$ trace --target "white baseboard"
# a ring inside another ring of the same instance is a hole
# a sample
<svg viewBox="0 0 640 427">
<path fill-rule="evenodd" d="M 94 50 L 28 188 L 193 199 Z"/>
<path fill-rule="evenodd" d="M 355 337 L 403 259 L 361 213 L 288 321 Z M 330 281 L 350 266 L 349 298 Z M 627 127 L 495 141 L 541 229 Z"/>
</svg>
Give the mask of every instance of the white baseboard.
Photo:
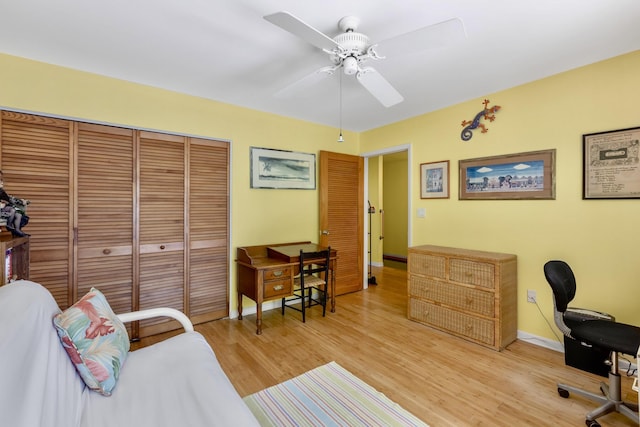
<svg viewBox="0 0 640 427">
<path fill-rule="evenodd" d="M 536 345 L 554 350 L 559 352 L 564 353 L 564 343 L 538 336 L 522 331 L 517 331 L 517 339 Z M 629 370 L 637 369 L 636 363 L 631 362 L 621 357 L 619 359 L 619 370 L 626 372 Z"/>
<path fill-rule="evenodd" d="M 563 343 L 553 340 L 535 335 L 523 331 L 517 330 L 517 339 L 526 342 L 536 345 L 554 350 L 560 352 L 564 353 L 564 347 Z"/>
<path fill-rule="evenodd" d="M 263 312 L 275 309 L 279 309 L 281 306 L 281 300 L 273 300 L 262 303 L 262 310 Z M 252 305 L 248 307 L 243 307 L 243 316 L 248 315 L 256 314 L 257 310 L 257 305 Z M 238 317 L 238 313 L 237 308 L 230 309 L 229 319 L 235 319 Z"/>
</svg>

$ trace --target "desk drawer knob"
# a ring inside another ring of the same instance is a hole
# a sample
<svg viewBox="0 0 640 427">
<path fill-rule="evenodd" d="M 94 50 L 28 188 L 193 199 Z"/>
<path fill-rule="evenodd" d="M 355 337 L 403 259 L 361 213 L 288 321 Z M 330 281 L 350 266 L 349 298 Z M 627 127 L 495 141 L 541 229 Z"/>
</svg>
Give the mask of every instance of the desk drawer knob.
<svg viewBox="0 0 640 427">
<path fill-rule="evenodd" d="M 285 287 L 282 285 L 277 285 L 272 288 L 276 291 L 279 291 L 283 289 Z"/>
<path fill-rule="evenodd" d="M 279 277 L 283 275 L 283 271 L 279 270 L 277 271 L 273 271 L 273 275 L 276 277 Z"/>
<path fill-rule="evenodd" d="M 109 249 L 104 249 L 103 252 L 104 255 L 109 255 L 111 252 L 111 250 Z"/>
</svg>

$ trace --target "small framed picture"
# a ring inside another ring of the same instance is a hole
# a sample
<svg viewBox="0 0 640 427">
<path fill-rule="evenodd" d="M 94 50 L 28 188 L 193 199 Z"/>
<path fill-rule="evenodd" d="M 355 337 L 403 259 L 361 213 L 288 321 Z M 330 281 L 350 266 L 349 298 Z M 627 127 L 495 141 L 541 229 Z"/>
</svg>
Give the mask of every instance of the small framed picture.
<svg viewBox="0 0 640 427">
<path fill-rule="evenodd" d="M 427 163 L 422 163 L 420 166 L 420 183 L 421 199 L 449 198 L 449 160 L 442 161 Z"/>
</svg>

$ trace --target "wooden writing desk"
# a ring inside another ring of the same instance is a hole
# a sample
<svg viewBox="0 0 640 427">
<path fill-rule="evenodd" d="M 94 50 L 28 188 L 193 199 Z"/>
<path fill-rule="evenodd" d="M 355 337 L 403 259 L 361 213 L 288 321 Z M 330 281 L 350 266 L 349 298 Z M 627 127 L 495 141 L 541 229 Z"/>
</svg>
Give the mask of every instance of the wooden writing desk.
<svg viewBox="0 0 640 427">
<path fill-rule="evenodd" d="M 242 308 L 243 294 L 256 302 L 256 334 L 262 334 L 262 303 L 266 301 L 283 298 L 293 294 L 293 279 L 299 269 L 299 254 L 301 249 L 306 252 L 312 252 L 324 249 L 321 245 L 309 242 L 297 242 L 291 243 L 237 247 L 237 258 L 238 318 L 242 320 Z M 337 252 L 331 249 L 330 262 L 331 277 L 330 290 L 331 312 L 335 312 L 335 274 L 337 258 Z M 314 260 L 309 260 L 310 264 Z"/>
</svg>

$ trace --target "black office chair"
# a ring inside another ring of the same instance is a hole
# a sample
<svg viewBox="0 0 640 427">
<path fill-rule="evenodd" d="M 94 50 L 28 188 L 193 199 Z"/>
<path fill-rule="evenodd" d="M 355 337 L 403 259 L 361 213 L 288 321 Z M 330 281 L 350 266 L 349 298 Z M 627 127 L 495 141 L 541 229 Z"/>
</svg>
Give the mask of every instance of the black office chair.
<svg viewBox="0 0 640 427">
<path fill-rule="evenodd" d="M 638 404 L 623 402 L 621 398 L 621 379 L 618 370 L 618 353 L 636 356 L 640 343 L 640 328 L 635 326 L 604 319 L 582 319 L 577 321 L 565 316 L 569 304 L 575 296 L 576 288 L 575 276 L 567 263 L 557 260 L 547 261 L 544 267 L 544 274 L 553 291 L 554 299 L 554 319 L 557 326 L 564 335 L 570 338 L 611 353 L 608 363 L 611 367 L 608 375 L 609 384 L 602 382 L 600 386 L 601 394 L 593 393 L 565 384 L 557 384 L 557 389 L 560 396 L 567 398 L 571 392 L 602 404 L 586 415 L 586 425 L 592 427 L 600 427 L 597 418 L 614 411 L 621 413 L 637 423 L 639 423 Z"/>
<path fill-rule="evenodd" d="M 322 305 L 322 316 L 325 317 L 329 278 L 330 248 L 315 252 L 306 252 L 300 251 L 299 270 L 300 273 L 294 278 L 294 289 L 292 297 L 282 298 L 282 315 L 287 307 L 302 313 L 302 321 L 306 322 L 306 309 L 316 305 Z M 297 305 L 298 301 L 300 304 L 299 308 Z"/>
</svg>

